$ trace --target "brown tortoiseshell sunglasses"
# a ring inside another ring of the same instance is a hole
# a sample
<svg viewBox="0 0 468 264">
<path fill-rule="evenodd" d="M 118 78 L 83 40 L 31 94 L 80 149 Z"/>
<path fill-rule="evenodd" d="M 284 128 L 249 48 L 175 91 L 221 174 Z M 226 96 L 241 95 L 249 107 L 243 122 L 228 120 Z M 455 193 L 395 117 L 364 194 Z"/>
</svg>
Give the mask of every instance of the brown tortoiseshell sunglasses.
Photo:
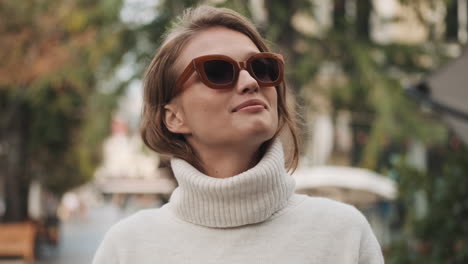
<svg viewBox="0 0 468 264">
<path fill-rule="evenodd" d="M 198 73 L 201 81 L 207 86 L 213 89 L 217 89 L 232 88 L 237 81 L 241 69 L 247 70 L 250 74 L 258 83 L 260 87 L 271 86 L 277 86 L 283 81 L 284 69 L 284 60 L 281 54 L 267 52 L 261 52 L 253 55 L 245 61 L 238 62 L 227 56 L 223 55 L 207 55 L 198 57 L 192 60 L 179 77 L 176 83 L 176 90 L 181 91 L 183 84 L 187 81 L 194 71 Z"/>
</svg>

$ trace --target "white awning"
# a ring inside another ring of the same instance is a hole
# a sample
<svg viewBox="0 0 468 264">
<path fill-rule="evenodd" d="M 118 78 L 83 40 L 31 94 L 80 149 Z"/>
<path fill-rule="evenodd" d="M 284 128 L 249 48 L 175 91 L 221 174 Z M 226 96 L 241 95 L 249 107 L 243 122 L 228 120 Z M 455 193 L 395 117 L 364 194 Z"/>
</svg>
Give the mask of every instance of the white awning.
<svg viewBox="0 0 468 264">
<path fill-rule="evenodd" d="M 375 172 L 366 169 L 351 167 L 329 166 L 319 166 L 317 167 L 298 168 L 293 175 L 296 181 L 296 191 L 299 193 L 304 193 L 312 195 L 325 196 L 330 198 L 357 205 L 373 203 L 379 200 L 394 200 L 397 196 L 397 189 L 394 181 Z"/>
</svg>

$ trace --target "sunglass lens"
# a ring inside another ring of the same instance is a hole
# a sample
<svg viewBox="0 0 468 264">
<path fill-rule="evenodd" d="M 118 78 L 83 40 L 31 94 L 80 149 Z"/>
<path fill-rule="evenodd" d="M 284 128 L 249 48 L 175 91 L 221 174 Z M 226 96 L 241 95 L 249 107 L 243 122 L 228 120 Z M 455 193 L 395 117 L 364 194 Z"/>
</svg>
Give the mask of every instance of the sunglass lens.
<svg viewBox="0 0 468 264">
<path fill-rule="evenodd" d="M 279 67 L 277 59 L 271 58 L 258 58 L 253 60 L 251 64 L 252 70 L 255 76 L 259 81 L 267 83 L 277 81 L 279 77 Z"/>
<path fill-rule="evenodd" d="M 213 60 L 209 61 L 204 62 L 204 69 L 206 76 L 208 80 L 216 84 L 228 84 L 232 82 L 234 77 L 234 68 L 232 64 L 227 61 L 221 60 Z"/>
</svg>

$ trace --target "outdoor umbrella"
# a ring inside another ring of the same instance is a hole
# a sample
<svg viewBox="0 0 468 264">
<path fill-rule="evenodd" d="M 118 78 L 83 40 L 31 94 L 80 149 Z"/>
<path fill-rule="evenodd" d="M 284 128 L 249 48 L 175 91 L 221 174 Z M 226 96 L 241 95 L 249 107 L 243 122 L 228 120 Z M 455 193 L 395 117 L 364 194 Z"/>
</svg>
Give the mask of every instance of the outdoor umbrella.
<svg viewBox="0 0 468 264">
<path fill-rule="evenodd" d="M 465 47 L 460 57 L 450 62 L 430 75 L 422 82 L 406 90 L 409 95 L 416 98 L 422 102 L 427 104 L 437 111 L 441 113 L 444 120 L 464 143 L 468 145 L 468 55 L 468 47 Z"/>
<path fill-rule="evenodd" d="M 319 166 L 315 167 L 304 167 L 297 169 L 293 176 L 296 180 L 296 192 L 316 196 L 323 196 L 358 206 L 364 206 L 369 205 L 381 200 L 392 200 L 396 198 L 397 194 L 396 185 L 394 181 L 377 173 L 367 169 L 339 166 Z"/>
</svg>

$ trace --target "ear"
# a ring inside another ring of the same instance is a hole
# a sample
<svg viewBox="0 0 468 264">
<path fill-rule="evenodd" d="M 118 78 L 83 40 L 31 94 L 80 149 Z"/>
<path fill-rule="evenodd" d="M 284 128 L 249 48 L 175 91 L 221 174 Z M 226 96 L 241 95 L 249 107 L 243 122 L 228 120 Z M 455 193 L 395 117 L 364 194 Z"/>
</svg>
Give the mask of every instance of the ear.
<svg viewBox="0 0 468 264">
<path fill-rule="evenodd" d="M 175 103 L 171 103 L 164 106 L 165 111 L 164 115 L 164 122 L 169 131 L 173 133 L 182 134 L 188 134 L 191 132 L 188 125 L 186 124 L 185 120 L 185 116 L 183 112 Z"/>
</svg>

